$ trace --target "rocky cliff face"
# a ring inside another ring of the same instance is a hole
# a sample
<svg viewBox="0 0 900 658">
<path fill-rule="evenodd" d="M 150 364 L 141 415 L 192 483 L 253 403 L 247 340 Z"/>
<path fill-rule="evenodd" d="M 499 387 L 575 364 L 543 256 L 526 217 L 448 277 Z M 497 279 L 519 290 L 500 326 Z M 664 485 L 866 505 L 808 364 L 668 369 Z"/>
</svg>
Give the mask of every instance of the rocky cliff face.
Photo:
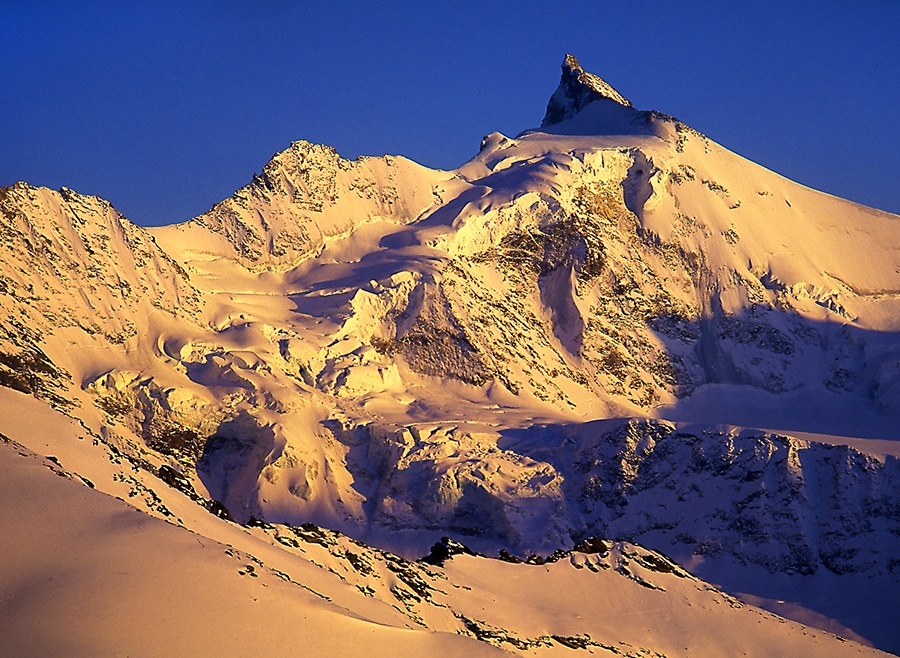
<svg viewBox="0 0 900 658">
<path fill-rule="evenodd" d="M 505 548 L 524 557 L 574 545 L 586 537 L 621 537 L 679 557 L 729 558 L 776 573 L 811 575 L 822 569 L 835 574 L 857 573 L 872 576 L 896 576 L 900 565 L 896 558 L 900 528 L 899 469 L 895 457 L 883 461 L 848 447 L 805 442 L 783 436 L 749 431 L 690 431 L 650 420 L 542 426 L 496 432 L 456 426 L 332 426 L 335 437 L 350 448 L 346 465 L 359 487 L 367 492 L 367 512 L 372 522 L 401 532 L 445 529 L 472 538 L 476 546 Z"/>
<path fill-rule="evenodd" d="M 158 247 L 154 239 L 145 230 L 126 220 L 104 199 L 81 195 L 66 188 L 56 192 L 19 183 L 0 191 L 0 291 L 4 313 L 0 317 L 0 368 L 5 384 L 65 406 L 73 401 L 63 391 L 72 383 L 65 359 L 51 359 L 43 352 L 56 342 L 125 348 L 136 346 L 148 315 L 153 312 L 190 322 L 203 302 L 185 270 Z"/>
<path fill-rule="evenodd" d="M 588 104 L 596 100 L 607 99 L 631 108 L 632 104 L 612 87 L 598 76 L 584 71 L 575 57 L 568 53 L 564 59 L 562 66 L 562 74 L 559 86 L 551 97 L 541 126 L 544 127 L 559 123 L 574 116 Z"/>
</svg>

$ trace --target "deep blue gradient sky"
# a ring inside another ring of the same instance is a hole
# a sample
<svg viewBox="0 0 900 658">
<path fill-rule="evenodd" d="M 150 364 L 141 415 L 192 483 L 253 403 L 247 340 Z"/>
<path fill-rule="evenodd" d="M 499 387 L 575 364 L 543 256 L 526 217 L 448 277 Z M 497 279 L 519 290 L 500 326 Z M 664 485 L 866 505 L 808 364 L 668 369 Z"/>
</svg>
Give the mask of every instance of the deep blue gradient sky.
<svg viewBox="0 0 900 658">
<path fill-rule="evenodd" d="M 539 124 L 566 51 L 577 55 L 585 69 L 603 77 L 639 108 L 669 112 L 734 151 L 806 185 L 900 214 L 900 4 L 896 2 L 693 3 L 568 1 L 564 3 L 470 2 L 179 2 L 64 2 L 4 0 L 0 5 L 0 185 L 22 180 L 55 188 L 63 186 L 109 199 L 125 215 L 143 226 L 179 222 L 201 213 L 252 179 L 273 154 L 299 139 L 331 144 L 344 156 L 401 154 L 431 167 L 454 168 L 475 155 L 482 135 L 497 130 L 511 136 Z"/>
</svg>

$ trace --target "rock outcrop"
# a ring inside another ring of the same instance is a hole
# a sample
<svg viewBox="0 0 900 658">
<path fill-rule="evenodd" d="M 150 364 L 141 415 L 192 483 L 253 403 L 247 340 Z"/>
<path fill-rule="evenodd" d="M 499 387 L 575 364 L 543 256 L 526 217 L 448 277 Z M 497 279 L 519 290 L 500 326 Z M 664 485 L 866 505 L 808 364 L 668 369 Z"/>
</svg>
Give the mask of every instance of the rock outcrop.
<svg viewBox="0 0 900 658">
<path fill-rule="evenodd" d="M 554 125 L 572 117 L 591 102 L 602 99 L 608 99 L 627 107 L 632 107 L 631 103 L 600 77 L 583 70 L 576 57 L 568 53 L 564 59 L 562 66 L 562 74 L 559 86 L 550 99 L 541 127 Z"/>
</svg>

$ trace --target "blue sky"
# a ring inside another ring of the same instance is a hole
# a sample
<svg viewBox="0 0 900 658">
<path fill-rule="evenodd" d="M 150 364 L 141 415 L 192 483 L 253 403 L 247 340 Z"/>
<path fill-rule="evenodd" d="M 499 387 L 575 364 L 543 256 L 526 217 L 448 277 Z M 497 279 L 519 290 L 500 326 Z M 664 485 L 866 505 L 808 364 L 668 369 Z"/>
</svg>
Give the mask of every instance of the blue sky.
<svg viewBox="0 0 900 658">
<path fill-rule="evenodd" d="M 532 3 L 518 2 L 367 3 L 359 2 L 156 2 L 152 3 L 4 0 L 0 5 L 0 186 L 22 180 L 55 188 L 62 186 L 106 198 L 135 223 L 150 225 L 183 221 L 201 213 L 249 181 L 275 153 L 299 138 L 331 145 L 344 156 L 400 154 L 432 167 L 455 168 L 476 153 L 482 135 L 498 130 L 511 136 L 539 124 L 566 51 L 577 55 L 585 69 L 602 76 L 638 107 L 669 112 L 734 151 L 806 185 L 900 214 L 900 124 L 896 119 L 900 98 L 900 2 L 723 3 L 599 2 Z"/>
</svg>

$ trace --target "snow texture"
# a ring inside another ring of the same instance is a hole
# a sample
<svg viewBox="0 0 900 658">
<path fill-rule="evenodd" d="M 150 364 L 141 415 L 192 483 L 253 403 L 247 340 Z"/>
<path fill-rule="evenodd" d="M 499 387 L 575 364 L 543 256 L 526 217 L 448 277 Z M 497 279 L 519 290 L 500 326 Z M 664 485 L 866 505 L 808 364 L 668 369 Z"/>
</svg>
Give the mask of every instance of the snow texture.
<svg viewBox="0 0 900 658">
<path fill-rule="evenodd" d="M 473 159 L 453 171 L 434 171 L 397 156 L 345 160 L 329 147 L 295 141 L 246 186 L 189 223 L 149 230 L 133 225 L 102 198 L 18 184 L 0 191 L 0 487 L 4 566 L 0 571 L 0 654 L 95 655 L 106 652 L 210 655 L 295 652 L 298 623 L 308 652 L 335 654 L 561 654 L 579 650 L 626 655 L 863 655 L 900 650 L 900 477 L 897 429 L 900 418 L 900 218 L 802 187 L 727 150 L 667 114 L 639 110 L 568 55 L 542 126 L 513 137 L 490 133 Z M 413 563 L 445 535 L 444 550 L 443 567 Z"/>
</svg>

